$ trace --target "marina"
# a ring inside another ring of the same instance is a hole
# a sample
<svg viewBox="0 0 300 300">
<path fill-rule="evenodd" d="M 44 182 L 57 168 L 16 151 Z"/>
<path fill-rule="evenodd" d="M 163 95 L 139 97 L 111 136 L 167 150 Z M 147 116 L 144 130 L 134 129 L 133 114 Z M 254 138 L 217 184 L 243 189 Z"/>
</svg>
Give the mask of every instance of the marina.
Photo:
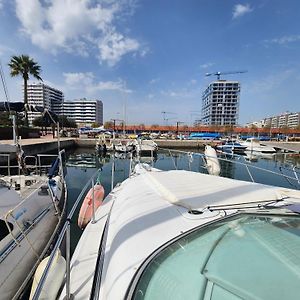
<svg viewBox="0 0 300 300">
<path fill-rule="evenodd" d="M 48 0 L 10 1 L 0 0 L 1 23 L 0 69 L 0 300 L 284 300 L 299 300 L 300 290 L 300 164 L 299 55 L 300 36 L 295 30 L 299 25 L 300 1 L 201 1 L 197 0 L 147 1 L 76 0 L 68 1 Z"/>
<path fill-rule="evenodd" d="M 193 174 L 213 174 L 221 178 L 235 179 L 296 190 L 300 190 L 299 177 L 300 161 L 298 155 L 284 153 L 256 156 L 250 158 L 246 155 L 240 155 L 233 153 L 220 153 L 216 155 L 212 147 L 203 150 L 195 148 L 189 149 L 172 149 L 159 147 L 157 155 L 150 151 L 147 156 L 141 156 L 142 152 L 132 153 L 110 151 L 106 153 L 98 153 L 95 148 L 95 139 L 83 140 L 83 144 L 88 143 L 88 147 L 81 147 L 76 143 L 77 139 L 61 139 L 60 148 L 65 143 L 66 147 L 66 160 L 65 164 L 66 172 L 65 180 L 68 195 L 66 208 L 70 218 L 69 225 L 63 227 L 61 235 L 65 236 L 69 229 L 69 238 L 66 246 L 60 243 L 65 239 L 61 237 L 58 249 L 67 249 L 65 259 L 70 261 L 83 232 L 88 231 L 85 227 L 89 228 L 89 223 L 96 222 L 96 211 L 103 210 L 102 200 L 108 198 L 113 189 L 131 177 L 137 165 L 143 168 L 138 172 L 148 172 L 147 168 L 166 172 L 184 170 Z M 43 144 L 37 139 L 23 143 L 23 148 L 28 147 L 32 157 L 31 148 L 38 144 L 38 148 L 50 146 L 50 152 L 57 151 L 57 140 L 55 148 L 53 139 Z M 95 187 L 95 197 L 98 197 L 97 186 L 101 187 L 99 191 L 100 202 L 92 208 L 94 194 L 93 187 Z M 83 200 L 90 187 L 89 196 L 90 200 Z M 2 174 L 7 174 L 6 168 L 2 168 Z M 179 183 L 187 185 L 192 184 L 194 178 L 191 182 Z M 86 208 L 80 207 L 86 201 Z M 39 165 L 35 167 L 39 170 L 40 158 L 38 158 Z M 36 290 L 32 290 L 31 295 L 33 296 Z M 22 299 L 27 299 L 27 292 Z M 161 186 L 160 179 L 156 185 Z M 39 290 L 38 283 L 34 287 Z M 16 168 L 12 163 L 11 167 Z M 70 276 L 74 278 L 75 274 Z M 32 299 L 40 299 L 36 297 Z"/>
</svg>

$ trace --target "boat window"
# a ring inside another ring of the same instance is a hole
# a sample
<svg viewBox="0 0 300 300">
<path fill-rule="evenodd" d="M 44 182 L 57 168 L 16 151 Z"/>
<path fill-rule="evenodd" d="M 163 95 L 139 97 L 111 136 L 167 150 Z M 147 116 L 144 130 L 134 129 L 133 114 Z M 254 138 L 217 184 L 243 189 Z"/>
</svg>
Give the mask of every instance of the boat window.
<svg viewBox="0 0 300 300">
<path fill-rule="evenodd" d="M 134 289 L 132 299 L 139 300 L 148 299 L 213 299 L 298 299 L 300 291 L 299 279 L 300 275 L 300 217 L 249 215 L 240 215 L 225 221 L 199 229 L 165 247 L 148 263 L 140 276 Z"/>
<path fill-rule="evenodd" d="M 6 237 L 9 233 L 9 231 L 5 222 L 5 221 L 0 219 L 0 241 Z M 13 226 L 12 224 L 8 222 L 8 224 L 11 230 L 13 230 Z"/>
</svg>

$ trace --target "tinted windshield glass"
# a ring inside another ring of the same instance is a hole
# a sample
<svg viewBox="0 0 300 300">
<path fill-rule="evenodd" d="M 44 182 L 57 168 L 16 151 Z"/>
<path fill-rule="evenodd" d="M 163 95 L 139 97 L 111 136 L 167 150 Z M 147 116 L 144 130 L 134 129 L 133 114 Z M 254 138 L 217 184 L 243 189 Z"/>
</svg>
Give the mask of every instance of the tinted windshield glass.
<svg viewBox="0 0 300 300">
<path fill-rule="evenodd" d="M 145 269 L 136 287 L 133 299 L 204 299 L 231 299 L 298 299 L 300 290 L 300 217 L 294 217 L 245 215 L 234 219 L 198 230 L 168 246 L 155 257 Z"/>
</svg>

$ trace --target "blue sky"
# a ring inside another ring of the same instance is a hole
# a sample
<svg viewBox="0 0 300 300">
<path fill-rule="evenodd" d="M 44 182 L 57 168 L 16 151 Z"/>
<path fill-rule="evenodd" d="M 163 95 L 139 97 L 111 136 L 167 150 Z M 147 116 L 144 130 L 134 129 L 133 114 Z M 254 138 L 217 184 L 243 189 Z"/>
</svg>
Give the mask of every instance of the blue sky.
<svg viewBox="0 0 300 300">
<path fill-rule="evenodd" d="M 0 0 L 0 58 L 5 74 L 11 100 L 16 101 L 22 100 L 21 87 L 22 83 L 21 78 L 10 78 L 7 65 L 12 55 L 28 54 L 41 65 L 43 81 L 63 91 L 66 100 L 84 97 L 92 99 L 101 99 L 104 104 L 104 120 L 114 118 L 123 119 L 125 106 L 127 123 L 163 124 L 162 111 L 173 112 L 166 115 L 169 124 L 181 121 L 188 125 L 194 120 L 201 109 L 201 93 L 213 78 L 204 76 L 206 72 L 247 70 L 247 73 L 224 76 L 224 79 L 241 81 L 240 115 L 239 120 L 240 124 L 288 111 L 300 111 L 299 91 L 300 77 L 300 0 L 272 0 L 250 1 L 216 0 L 121 0 L 117 1 L 107 0 Z M 0 100 L 4 99 L 2 85 L 0 91 Z"/>
</svg>

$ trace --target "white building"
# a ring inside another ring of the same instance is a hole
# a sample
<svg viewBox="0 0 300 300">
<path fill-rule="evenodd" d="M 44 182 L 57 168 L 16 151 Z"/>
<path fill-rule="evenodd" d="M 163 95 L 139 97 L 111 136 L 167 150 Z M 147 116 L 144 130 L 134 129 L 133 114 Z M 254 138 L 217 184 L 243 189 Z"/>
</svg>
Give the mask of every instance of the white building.
<svg viewBox="0 0 300 300">
<path fill-rule="evenodd" d="M 43 83 L 31 83 L 27 85 L 28 104 L 40 106 L 49 109 L 55 113 L 59 114 L 62 109 L 63 99 L 64 99 L 63 92 L 47 85 Z M 28 112 L 28 116 L 29 124 L 32 125 L 32 120 L 42 115 L 41 113 L 35 112 Z"/>
<path fill-rule="evenodd" d="M 292 113 L 288 115 L 287 124 L 288 127 L 291 128 L 295 128 L 299 126 L 300 124 L 300 112 L 296 113 Z"/>
<path fill-rule="evenodd" d="M 202 121 L 204 125 L 237 125 L 238 121 L 239 108 L 240 84 L 236 81 L 218 80 L 209 84 L 209 85 L 202 95 Z"/>
<path fill-rule="evenodd" d="M 99 125 L 103 125 L 103 105 L 102 101 L 98 100 L 88 100 L 84 98 L 78 100 L 66 101 L 63 103 L 63 107 L 62 114 L 71 120 L 74 120 L 78 126 L 89 126 L 94 123 L 98 123 Z"/>
<path fill-rule="evenodd" d="M 264 119 L 259 121 L 246 124 L 247 128 L 248 127 L 252 125 L 256 125 L 258 123 L 262 126 L 256 126 L 259 127 L 265 127 L 270 126 L 273 128 L 280 128 L 284 127 L 295 128 L 299 126 L 300 124 L 300 112 L 295 113 L 291 113 L 287 112 L 276 116 L 270 117 Z"/>
</svg>

